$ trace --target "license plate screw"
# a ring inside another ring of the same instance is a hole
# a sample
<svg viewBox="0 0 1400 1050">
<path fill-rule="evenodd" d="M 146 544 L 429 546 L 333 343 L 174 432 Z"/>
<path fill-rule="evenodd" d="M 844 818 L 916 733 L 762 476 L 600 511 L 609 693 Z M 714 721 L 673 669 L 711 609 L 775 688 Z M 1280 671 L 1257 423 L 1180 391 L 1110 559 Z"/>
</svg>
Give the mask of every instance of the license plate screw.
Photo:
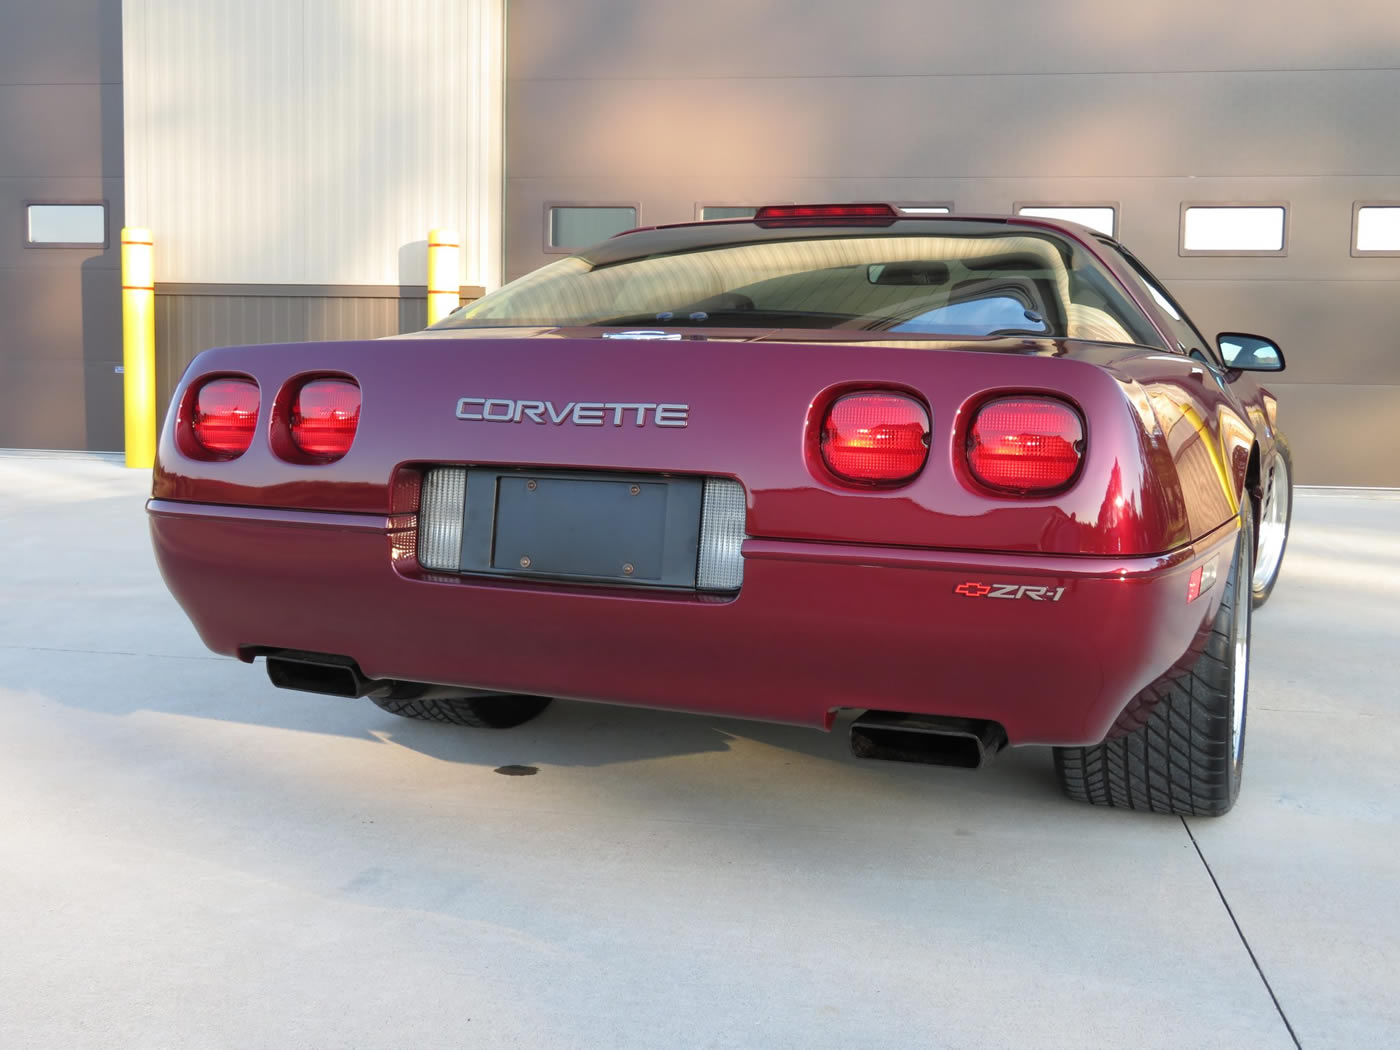
<svg viewBox="0 0 1400 1050">
<path fill-rule="evenodd" d="M 531 560 L 529 556 L 524 556 L 520 558 L 520 566 L 523 568 L 529 568 L 531 564 Z"/>
<path fill-rule="evenodd" d="M 633 563 L 624 563 L 622 568 L 623 574 L 629 576 L 633 574 L 635 570 Z"/>
<path fill-rule="evenodd" d="M 640 486 L 636 484 L 630 485 L 630 494 L 634 496 L 638 495 L 640 492 Z"/>
<path fill-rule="evenodd" d="M 527 481 L 526 486 L 528 491 L 535 491 L 537 488 L 537 482 L 532 479 Z"/>
</svg>

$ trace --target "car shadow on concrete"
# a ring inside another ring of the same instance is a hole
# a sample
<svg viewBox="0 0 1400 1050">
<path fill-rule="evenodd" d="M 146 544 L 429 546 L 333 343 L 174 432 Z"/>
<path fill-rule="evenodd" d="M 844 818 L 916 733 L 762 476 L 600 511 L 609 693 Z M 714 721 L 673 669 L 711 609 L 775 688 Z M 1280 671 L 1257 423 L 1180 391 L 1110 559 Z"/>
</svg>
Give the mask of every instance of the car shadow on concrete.
<svg viewBox="0 0 1400 1050">
<path fill-rule="evenodd" d="M 441 762 L 490 770 L 508 766 L 571 768 L 606 767 L 743 750 L 744 776 L 773 770 L 766 748 L 800 759 L 808 771 L 817 762 L 836 775 L 851 776 L 878 792 L 962 789 L 982 794 L 1014 796 L 1056 789 L 1047 748 L 1007 749 L 980 772 L 855 759 L 848 747 L 849 722 L 856 712 L 844 713 L 830 733 L 813 728 L 591 702 L 556 700 L 539 718 L 513 729 L 491 730 L 416 721 L 385 712 L 366 699 L 344 699 L 275 689 L 266 681 L 261 668 L 219 658 L 151 656 L 85 652 L 45 653 L 34 650 L 10 651 L 20 658 L 0 677 L 0 688 L 34 702 L 50 701 L 72 709 L 122 719 L 154 714 L 372 742 Z"/>
<path fill-rule="evenodd" d="M 1047 748 L 1007 749 L 979 771 L 864 760 L 853 756 L 848 745 L 849 725 L 856 712 L 843 713 L 830 733 L 814 728 L 576 701 L 555 701 L 537 720 L 511 730 L 484 730 L 418 723 L 385 714 L 386 721 L 371 714 L 375 735 L 386 742 L 441 761 L 488 767 L 586 767 L 642 762 L 652 759 L 728 751 L 754 744 L 879 779 L 910 784 L 914 789 L 927 790 L 930 782 L 968 784 L 979 781 L 990 793 L 1012 795 L 1057 788 Z"/>
</svg>

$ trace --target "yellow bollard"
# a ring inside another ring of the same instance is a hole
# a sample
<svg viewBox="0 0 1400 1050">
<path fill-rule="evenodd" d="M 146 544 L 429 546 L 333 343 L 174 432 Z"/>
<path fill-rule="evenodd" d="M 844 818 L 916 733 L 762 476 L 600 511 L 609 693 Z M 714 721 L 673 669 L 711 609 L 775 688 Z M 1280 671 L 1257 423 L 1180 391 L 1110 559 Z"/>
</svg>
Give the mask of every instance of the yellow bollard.
<svg viewBox="0 0 1400 1050">
<path fill-rule="evenodd" d="M 121 232 L 121 254 L 125 444 L 125 465 L 130 468 L 150 469 L 153 465 L 156 441 L 156 406 L 153 242 L 149 229 L 124 227 Z"/>
<path fill-rule="evenodd" d="M 430 231 L 428 239 L 427 274 L 427 323 L 431 325 L 441 320 L 460 306 L 460 271 L 459 267 L 460 237 L 454 230 L 438 228 Z"/>
</svg>

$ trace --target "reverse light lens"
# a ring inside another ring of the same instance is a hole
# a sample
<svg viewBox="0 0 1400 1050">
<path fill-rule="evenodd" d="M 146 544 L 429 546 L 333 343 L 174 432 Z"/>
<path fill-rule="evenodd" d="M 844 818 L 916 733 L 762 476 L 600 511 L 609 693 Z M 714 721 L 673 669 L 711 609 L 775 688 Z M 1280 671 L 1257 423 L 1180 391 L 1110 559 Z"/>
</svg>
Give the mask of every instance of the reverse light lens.
<svg viewBox="0 0 1400 1050">
<path fill-rule="evenodd" d="M 191 430 L 198 445 L 221 458 L 237 458 L 250 447 L 256 428 L 259 406 L 259 388 L 253 380 L 237 378 L 221 378 L 206 382 L 196 393 L 191 421 Z"/>
<path fill-rule="evenodd" d="M 456 572 L 460 570 L 462 538 L 466 493 L 466 467 L 436 467 L 425 471 L 421 485 L 417 546 L 419 563 L 426 569 Z"/>
<path fill-rule="evenodd" d="M 745 538 L 746 514 L 746 495 L 741 483 L 730 479 L 706 478 L 704 482 L 699 553 L 696 586 L 700 591 L 739 591 L 743 578 L 742 544 Z"/>
<path fill-rule="evenodd" d="M 870 483 L 893 483 L 907 480 L 920 473 L 927 459 L 930 423 L 927 408 L 913 397 L 894 393 L 869 393 L 847 395 L 837 400 L 828 411 L 823 427 L 821 449 L 824 462 L 832 473 L 844 479 Z"/>
<path fill-rule="evenodd" d="M 349 450 L 355 438 L 360 411 L 361 393 L 358 385 L 347 379 L 322 379 L 309 382 L 302 386 L 292 407 L 290 426 L 292 440 L 299 449 L 309 455 L 328 461 L 343 457 Z"/>
<path fill-rule="evenodd" d="M 1083 424 L 1077 412 L 1066 403 L 1050 398 L 1020 397 L 992 400 L 979 411 L 970 429 L 967 444 L 968 464 L 975 477 L 988 487 L 1021 493 L 1052 491 L 1067 484 L 1078 471 L 1084 448 Z"/>
</svg>

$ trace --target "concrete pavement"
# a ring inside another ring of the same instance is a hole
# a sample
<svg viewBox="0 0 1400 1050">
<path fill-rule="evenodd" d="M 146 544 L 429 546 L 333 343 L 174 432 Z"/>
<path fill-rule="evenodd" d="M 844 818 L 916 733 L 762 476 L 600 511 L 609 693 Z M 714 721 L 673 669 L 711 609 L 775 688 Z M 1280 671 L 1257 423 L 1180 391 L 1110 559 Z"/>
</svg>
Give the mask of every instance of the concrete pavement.
<svg viewBox="0 0 1400 1050">
<path fill-rule="evenodd" d="M 1400 499 L 1300 494 L 1283 581 L 1257 618 L 1246 779 L 1238 808 L 1222 820 L 1186 822 L 1077 806 L 1058 796 L 1047 750 L 1014 751 L 981 773 L 853 761 L 841 735 L 733 721 L 558 702 L 537 722 L 501 734 L 412 723 L 358 702 L 275 691 L 261 670 L 209 655 L 161 584 L 149 551 L 141 502 L 150 477 L 104 461 L 0 457 L 0 1047 L 274 1047 L 1293 1047 L 1349 1047 L 1400 1046 L 1400 853 L 1395 844 L 1400 802 Z M 506 763 L 538 766 L 535 777 L 497 776 Z"/>
</svg>

